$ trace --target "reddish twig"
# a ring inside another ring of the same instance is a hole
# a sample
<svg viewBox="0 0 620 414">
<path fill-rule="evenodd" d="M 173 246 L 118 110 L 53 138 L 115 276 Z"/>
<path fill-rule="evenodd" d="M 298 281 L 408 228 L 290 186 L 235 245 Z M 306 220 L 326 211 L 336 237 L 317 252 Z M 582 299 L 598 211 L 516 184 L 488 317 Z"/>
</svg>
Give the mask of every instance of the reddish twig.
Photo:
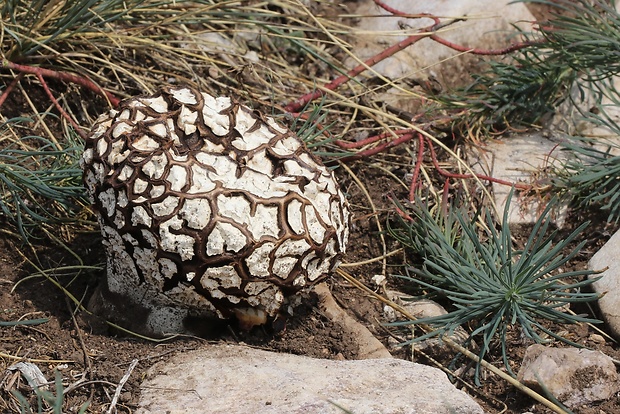
<svg viewBox="0 0 620 414">
<path fill-rule="evenodd" d="M 410 140 L 415 136 L 414 132 L 409 132 L 411 133 L 404 134 L 397 138 L 391 141 L 386 142 L 370 149 L 358 152 L 353 155 L 343 157 L 338 160 L 344 162 L 355 160 L 374 155 L 378 153 L 382 152 L 406 142 Z"/>
<path fill-rule="evenodd" d="M 390 13 L 397 16 L 409 18 L 430 18 L 434 19 L 437 24 L 436 17 L 428 13 L 409 14 L 405 13 L 386 4 L 380 0 L 373 0 L 375 4 Z"/>
<path fill-rule="evenodd" d="M 80 127 L 74 119 L 67 113 L 54 96 L 50 90 L 41 73 L 36 75 L 49 98 L 63 117 L 68 120 L 73 127 L 75 131 L 79 134 L 82 139 L 86 139 L 86 134 Z"/>
<path fill-rule="evenodd" d="M 424 144 L 425 140 L 422 134 L 418 133 L 418 152 L 417 157 L 412 176 L 412 181 L 410 185 L 409 197 L 409 201 L 412 202 L 414 201 L 415 193 L 419 184 L 418 180 L 423 160 L 424 148 Z"/>
<path fill-rule="evenodd" d="M 399 207 L 399 203 L 395 202 L 391 195 L 387 195 L 387 199 L 391 201 L 394 206 L 394 209 L 399 216 L 404 219 L 410 222 L 414 222 L 414 219 L 408 214 Z"/>
<path fill-rule="evenodd" d="M 510 53 L 532 45 L 541 43 L 543 41 L 531 41 L 514 44 L 502 49 L 490 50 L 464 47 L 451 42 L 440 37 L 435 34 L 431 34 L 429 37 L 435 41 L 456 51 L 470 53 L 478 55 L 502 55 Z M 375 4 L 392 14 L 397 16 L 411 18 L 421 18 L 425 17 L 430 18 L 437 18 L 427 13 L 423 13 L 410 15 L 394 8 L 386 4 L 381 0 L 374 0 Z M 436 25 L 438 22 L 436 19 L 435 21 Z"/>
<path fill-rule="evenodd" d="M 297 112 L 308 103 L 325 95 L 325 90 L 334 90 L 351 79 L 383 60 L 389 57 L 422 39 L 428 37 L 430 32 L 433 30 L 438 22 L 432 25 L 419 30 L 417 34 L 410 36 L 404 40 L 395 44 L 357 66 L 345 74 L 338 77 L 324 86 L 324 89 L 314 91 L 304 95 L 296 100 L 289 103 L 284 107 L 287 112 Z"/>
<path fill-rule="evenodd" d="M 405 129 L 401 130 L 397 130 L 389 132 L 382 133 L 377 135 L 354 142 L 350 142 L 341 140 L 335 140 L 333 143 L 344 149 L 356 149 L 376 142 L 386 138 L 391 137 L 395 134 L 396 135 L 403 135 L 409 133 L 411 133 L 412 129 Z"/>
<path fill-rule="evenodd" d="M 324 85 L 323 89 L 310 92 L 287 104 L 284 109 L 288 112 L 297 112 L 308 103 L 325 95 L 327 91 L 334 90 L 351 79 L 378 63 L 424 38 L 429 38 L 456 51 L 470 53 L 480 55 L 503 55 L 537 44 L 542 43 L 542 41 L 530 41 L 514 44 L 501 49 L 492 49 L 488 50 L 461 46 L 439 37 L 435 32 L 442 25 L 438 17 L 425 13 L 409 15 L 391 7 L 380 0 L 373 0 L 378 6 L 395 15 L 412 18 L 428 18 L 433 20 L 434 24 L 421 29 L 415 34 L 408 37 L 404 40 L 388 48 L 360 64 L 345 74 Z M 443 25 L 443 26 L 451 24 L 458 20 L 454 20 Z"/>
<path fill-rule="evenodd" d="M 511 45 L 501 49 L 490 50 L 474 48 L 465 47 L 451 42 L 440 37 L 435 34 L 431 34 L 429 37 L 433 40 L 456 51 L 469 53 L 479 55 L 486 55 L 490 56 L 495 55 L 504 55 L 533 45 L 543 43 L 540 41 L 530 41 L 518 43 Z"/>
<path fill-rule="evenodd" d="M 378 6 L 391 13 L 398 16 L 405 16 L 405 13 L 402 12 L 384 3 L 383 1 L 379 0 L 374 0 L 374 3 Z"/>
<path fill-rule="evenodd" d="M 4 68 L 12 69 L 21 73 L 33 74 L 40 78 L 40 77 L 51 78 L 66 82 L 73 83 L 79 85 L 103 96 L 107 98 L 112 106 L 115 107 L 120 103 L 120 99 L 110 92 L 104 90 L 90 79 L 65 72 L 60 72 L 44 68 L 18 64 L 4 59 L 1 65 Z"/>
<path fill-rule="evenodd" d="M 4 91 L 0 97 L 0 108 L 15 87 L 23 77 L 24 75 L 23 73 L 19 73 L 7 87 Z"/>
<path fill-rule="evenodd" d="M 430 150 L 432 162 L 437 172 L 445 177 L 456 179 L 467 179 L 478 178 L 478 179 L 496 183 L 513 187 L 522 190 L 529 190 L 533 187 L 531 185 L 520 183 L 514 183 L 504 180 L 499 179 L 489 176 L 481 174 L 470 174 L 452 173 L 441 168 L 437 159 L 434 148 L 431 141 L 427 137 L 427 142 Z"/>
</svg>

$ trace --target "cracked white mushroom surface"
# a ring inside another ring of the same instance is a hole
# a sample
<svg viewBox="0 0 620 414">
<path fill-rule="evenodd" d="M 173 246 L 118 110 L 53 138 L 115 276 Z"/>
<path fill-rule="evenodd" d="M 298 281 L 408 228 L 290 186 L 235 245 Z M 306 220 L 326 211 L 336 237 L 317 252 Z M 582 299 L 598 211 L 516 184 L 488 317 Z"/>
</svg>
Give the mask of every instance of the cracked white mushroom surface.
<svg viewBox="0 0 620 414">
<path fill-rule="evenodd" d="M 346 201 L 330 171 L 311 153 L 294 133 L 228 97 L 215 97 L 188 87 L 167 87 L 152 96 L 131 98 L 98 120 L 87 140 L 82 162 L 85 183 L 100 221 L 108 262 L 108 289 L 153 309 L 159 306 L 212 313 L 222 318 L 247 314 L 262 320 L 277 313 L 285 297 L 321 280 L 337 267 L 347 245 L 349 214 Z"/>
</svg>

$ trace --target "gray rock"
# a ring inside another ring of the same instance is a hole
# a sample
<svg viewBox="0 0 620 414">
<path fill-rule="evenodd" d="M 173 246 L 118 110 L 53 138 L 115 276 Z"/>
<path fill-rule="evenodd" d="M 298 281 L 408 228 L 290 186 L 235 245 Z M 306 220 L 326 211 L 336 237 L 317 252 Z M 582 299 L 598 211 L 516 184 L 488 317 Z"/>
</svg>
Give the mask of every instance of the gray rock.
<svg viewBox="0 0 620 414">
<path fill-rule="evenodd" d="M 163 363 L 158 363 L 149 370 L 147 380 L 141 385 L 141 396 L 137 414 L 182 413 L 253 413 L 260 414 L 343 413 L 339 406 L 357 414 L 402 414 L 483 413 L 482 408 L 467 395 L 453 386 L 442 372 L 434 368 L 402 360 L 384 359 L 345 361 L 323 360 L 287 354 L 280 354 L 234 345 L 215 345 L 198 350 L 180 354 Z"/>
<path fill-rule="evenodd" d="M 603 319 L 607 324 L 612 335 L 620 340 L 620 262 L 618 258 L 620 251 L 620 232 L 616 232 L 608 241 L 590 260 L 588 266 L 589 270 L 605 270 L 601 274 L 595 275 L 591 275 L 590 278 L 602 276 L 599 280 L 593 283 L 593 290 L 603 296 L 598 299 L 599 306 Z"/>
<path fill-rule="evenodd" d="M 565 159 L 565 153 L 561 152 L 557 140 L 552 140 L 546 137 L 541 133 L 508 136 L 500 140 L 490 140 L 476 155 L 478 161 L 474 166 L 475 171 L 492 177 L 512 183 L 521 183 L 530 184 L 533 179 L 532 175 L 547 167 L 556 163 L 558 159 Z M 512 197 L 508 220 L 510 224 L 530 224 L 535 223 L 546 206 L 539 197 L 535 196 L 524 198 L 515 193 Z M 507 198 L 511 190 L 509 185 L 493 183 L 493 194 L 499 217 L 503 216 Z M 567 207 L 563 205 L 558 209 L 552 212 L 552 218 L 558 227 L 562 227 L 566 218 Z"/>
<path fill-rule="evenodd" d="M 486 49 L 502 48 L 518 40 L 514 36 L 515 30 L 512 24 L 522 25 L 528 31 L 532 25 L 522 22 L 531 22 L 535 19 L 524 4 L 506 1 L 486 0 L 441 1 L 413 0 L 390 0 L 385 3 L 404 13 L 414 14 L 427 13 L 438 16 L 452 16 L 457 17 L 470 16 L 474 18 L 450 25 L 439 33 L 441 37 L 462 46 Z M 467 68 L 481 59 L 477 56 L 461 53 L 428 39 L 424 39 L 374 66 L 373 70 L 391 79 L 424 77 L 433 72 L 441 73 L 441 82 L 445 81 L 450 84 L 458 83 L 457 77 L 471 69 Z M 379 7 L 371 0 L 362 0 L 355 13 L 362 16 L 357 23 L 360 33 L 354 35 L 355 44 L 353 49 L 362 60 L 368 59 L 392 45 L 404 40 L 422 28 L 432 25 L 433 21 L 428 18 L 409 18 L 395 16 Z M 443 23 L 451 20 L 448 18 L 442 18 Z M 349 62 L 353 65 L 358 62 Z"/>
<path fill-rule="evenodd" d="M 620 385 L 614 364 L 611 358 L 598 351 L 574 348 L 552 348 L 536 344 L 528 347 L 520 370 L 518 374 L 518 379 L 529 387 L 540 389 L 544 387 L 562 403 L 572 408 L 607 399 L 620 390 Z"/>
<path fill-rule="evenodd" d="M 372 66 L 370 74 L 383 76 L 398 83 L 407 79 L 407 85 L 398 85 L 372 95 L 372 99 L 413 114 L 417 113 L 421 103 L 418 93 L 426 94 L 430 90 L 448 88 L 469 83 L 471 73 L 480 72 L 483 66 L 480 56 L 456 51 L 430 39 L 423 39 Z M 512 23 L 530 31 L 533 17 L 524 4 L 501 0 L 466 0 L 458 1 L 436 0 L 388 0 L 386 4 L 402 12 L 413 15 L 424 13 L 440 16 L 443 23 L 449 23 L 454 18 L 471 16 L 471 20 L 460 21 L 443 28 L 438 34 L 443 38 L 461 46 L 485 49 L 499 49 L 517 41 Z M 349 67 L 354 67 L 385 50 L 389 47 L 403 41 L 420 30 L 433 24 L 433 20 L 426 18 L 408 18 L 394 15 L 376 5 L 373 0 L 361 0 L 355 12 L 360 16 L 351 39 L 354 43 L 352 49 L 359 59 L 350 58 L 344 62 Z"/>
<path fill-rule="evenodd" d="M 433 300 L 416 298 L 405 293 L 393 290 L 387 290 L 386 292 L 389 299 L 404 309 L 417 319 L 439 316 L 447 314 L 445 308 Z M 423 351 L 435 357 L 454 352 L 444 341 L 437 337 L 433 337 L 413 344 L 414 351 Z M 395 311 L 391 306 L 385 304 L 384 311 L 384 318 L 388 322 L 405 321 L 407 318 Z M 467 332 L 460 326 L 448 337 L 461 345 L 467 340 L 468 336 Z M 421 327 L 415 330 L 417 336 L 422 334 Z M 405 337 L 408 340 L 412 339 L 413 335 L 411 333 Z M 394 343 L 393 348 L 401 346 L 399 343 Z"/>
</svg>

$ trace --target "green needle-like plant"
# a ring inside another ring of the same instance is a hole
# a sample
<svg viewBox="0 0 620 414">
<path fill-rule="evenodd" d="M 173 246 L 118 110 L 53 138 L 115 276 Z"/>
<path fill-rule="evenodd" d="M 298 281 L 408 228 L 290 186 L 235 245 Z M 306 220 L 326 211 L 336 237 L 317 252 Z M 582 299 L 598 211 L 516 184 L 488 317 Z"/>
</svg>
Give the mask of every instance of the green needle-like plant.
<svg viewBox="0 0 620 414">
<path fill-rule="evenodd" d="M 612 115 L 620 105 L 620 92 L 616 88 L 612 80 L 597 82 L 594 92 L 600 96 L 604 96 L 609 103 L 598 105 L 597 110 L 586 114 L 586 120 L 598 127 L 608 130 L 612 139 L 606 140 L 580 136 L 569 136 L 562 145 L 564 150 L 569 153 L 569 158 L 556 167 L 551 182 L 553 191 L 583 209 L 596 208 L 608 213 L 607 221 L 617 223 L 620 219 L 620 144 L 616 141 L 620 133 L 620 127 L 617 122 L 617 116 Z"/>
<path fill-rule="evenodd" d="M 556 230 L 547 235 L 550 223 L 548 219 L 553 203 L 549 204 L 534 227 L 522 251 L 514 248 L 508 221 L 508 210 L 512 193 L 507 202 L 501 226 L 498 230 L 488 210 L 485 215 L 485 230 L 481 230 L 475 217 L 468 215 L 464 209 L 446 212 L 456 218 L 455 225 L 447 233 L 444 227 L 451 220 L 430 214 L 422 203 L 414 207 L 411 221 L 401 218 L 398 232 L 393 225 L 389 232 L 405 245 L 415 248 L 423 258 L 422 268 L 410 268 L 408 274 L 399 277 L 446 297 L 451 303 L 451 309 L 444 315 L 394 323 L 393 326 L 427 325 L 435 329 L 409 342 L 416 342 L 431 337 L 452 333 L 459 326 L 472 328 L 467 344 L 481 337 L 479 356 L 481 360 L 499 341 L 505 366 L 510 370 L 507 355 L 507 337 L 510 326 L 518 325 L 526 336 L 539 343 L 546 342 L 541 333 L 575 346 L 572 342 L 560 336 L 545 326 L 544 321 L 562 324 L 581 322 L 596 323 L 600 321 L 564 312 L 565 306 L 575 303 L 592 301 L 598 299 L 598 294 L 582 292 L 582 288 L 594 282 L 596 278 L 582 278 L 596 272 L 588 270 L 561 272 L 561 268 L 578 254 L 585 242 L 581 242 L 568 253 L 563 253 L 589 223 L 584 223 L 555 245 Z M 460 233 L 457 237 L 451 236 L 455 229 Z"/>
<path fill-rule="evenodd" d="M 471 129 L 477 133 L 503 130 L 513 126 L 532 125 L 544 115 L 551 112 L 567 99 L 571 87 L 578 78 L 577 72 L 568 67 L 555 64 L 544 59 L 544 54 L 532 47 L 513 57 L 513 61 L 509 63 L 501 62 L 490 62 L 488 70 L 483 73 L 472 75 L 474 82 L 453 94 L 440 98 L 441 107 L 463 111 L 461 116 L 456 118 L 452 126 L 462 132 Z"/>
<path fill-rule="evenodd" d="M 563 163 L 561 167 L 556 170 L 556 175 L 553 179 L 554 191 L 559 193 L 582 208 L 598 207 L 600 210 L 608 212 L 607 222 L 616 222 L 620 221 L 620 156 L 611 154 L 610 150 L 615 147 L 617 155 L 618 146 L 614 145 L 607 148 L 595 147 L 592 140 L 585 138 L 578 139 L 573 137 L 571 141 L 564 144 L 565 149 L 579 155 Z"/>
<path fill-rule="evenodd" d="M 617 54 L 620 46 L 620 14 L 616 11 L 614 1 L 584 0 L 524 0 L 524 2 L 547 4 L 552 11 L 548 21 L 539 23 L 534 33 L 519 32 L 525 46 L 510 54 L 510 60 L 492 61 L 484 72 L 472 75 L 473 81 L 467 87 L 436 97 L 437 109 L 454 113 L 450 127 L 466 135 L 483 137 L 490 131 L 502 131 L 511 127 L 527 126 L 540 121 L 543 116 L 550 113 L 566 100 L 577 103 L 585 98 L 584 92 L 595 81 L 612 77 L 620 71 Z M 559 9 L 561 13 L 552 12 Z"/>
<path fill-rule="evenodd" d="M 569 67 L 580 74 L 589 81 L 611 78 L 620 72 L 620 63 L 617 57 L 620 46 L 620 15 L 616 9 L 615 0 L 529 0 L 530 3 L 538 3 L 550 6 L 552 10 L 559 9 L 562 13 L 554 13 L 549 21 L 540 25 L 540 32 L 545 40 L 538 46 L 547 49 L 547 60 L 556 66 Z"/>
<path fill-rule="evenodd" d="M 62 41 L 69 41 L 78 34 L 92 33 L 98 36 L 107 25 L 113 22 L 127 17 L 131 11 L 142 4 L 145 0 L 82 0 L 55 2 L 44 0 L 14 0 L 5 2 L 0 11 L 3 22 L 0 26 L 6 37 L 13 41 L 7 42 L 10 47 L 4 52 L 6 58 L 23 57 L 32 55 L 41 49 Z"/>
<path fill-rule="evenodd" d="M 85 201 L 85 193 L 81 180 L 82 172 L 78 164 L 82 148 L 75 136 L 69 137 L 65 148 L 59 148 L 57 144 L 45 138 L 36 136 L 27 136 L 0 150 L 0 213 L 16 226 L 22 237 L 27 238 L 31 235 L 31 230 L 45 223 L 60 223 L 75 220 L 76 206 Z M 12 119 L 0 126 L 0 137 L 10 124 L 14 125 L 30 121 L 27 119 Z"/>
<path fill-rule="evenodd" d="M 403 245 L 411 249 L 422 257 L 432 256 L 435 245 L 447 244 L 458 251 L 462 255 L 466 256 L 472 253 L 460 251 L 470 246 L 461 242 L 462 226 L 457 214 L 448 214 L 447 204 L 430 207 L 428 200 L 424 201 L 417 196 L 415 203 L 414 214 L 415 218 L 399 216 L 395 224 L 391 221 L 387 222 L 388 232 Z M 406 211 L 405 205 L 395 201 L 398 209 L 402 212 Z M 471 220 L 476 220 L 476 213 Z"/>
<path fill-rule="evenodd" d="M 304 117 L 294 117 L 289 127 L 293 131 L 303 140 L 307 147 L 315 154 L 323 158 L 338 158 L 352 154 L 343 150 L 332 144 L 335 138 L 329 130 L 335 125 L 334 121 L 330 122 L 328 118 L 329 109 L 325 107 L 325 97 L 321 101 L 316 104 L 308 103 L 302 111 Z M 285 119 L 291 115 L 284 115 Z"/>
</svg>

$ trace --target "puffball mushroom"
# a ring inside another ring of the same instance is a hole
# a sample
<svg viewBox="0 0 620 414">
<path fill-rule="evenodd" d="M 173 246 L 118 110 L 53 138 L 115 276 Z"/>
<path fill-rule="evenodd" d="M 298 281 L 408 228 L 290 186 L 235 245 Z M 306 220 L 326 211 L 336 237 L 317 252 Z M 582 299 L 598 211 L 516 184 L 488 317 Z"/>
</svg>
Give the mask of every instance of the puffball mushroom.
<svg viewBox="0 0 620 414">
<path fill-rule="evenodd" d="M 151 96 L 136 97 L 122 101 L 118 108 L 99 118 L 87 139 L 82 159 L 84 181 L 100 223 L 107 260 L 107 291 L 122 299 L 124 310 L 135 304 L 146 310 L 146 331 L 156 333 L 185 331 L 183 324 L 187 315 L 206 315 L 224 319 L 235 316 L 246 326 L 263 323 L 279 311 L 285 298 L 323 279 L 338 266 L 347 244 L 349 217 L 347 203 L 332 174 L 293 132 L 228 97 L 216 97 L 189 87 L 167 87 Z"/>
</svg>

